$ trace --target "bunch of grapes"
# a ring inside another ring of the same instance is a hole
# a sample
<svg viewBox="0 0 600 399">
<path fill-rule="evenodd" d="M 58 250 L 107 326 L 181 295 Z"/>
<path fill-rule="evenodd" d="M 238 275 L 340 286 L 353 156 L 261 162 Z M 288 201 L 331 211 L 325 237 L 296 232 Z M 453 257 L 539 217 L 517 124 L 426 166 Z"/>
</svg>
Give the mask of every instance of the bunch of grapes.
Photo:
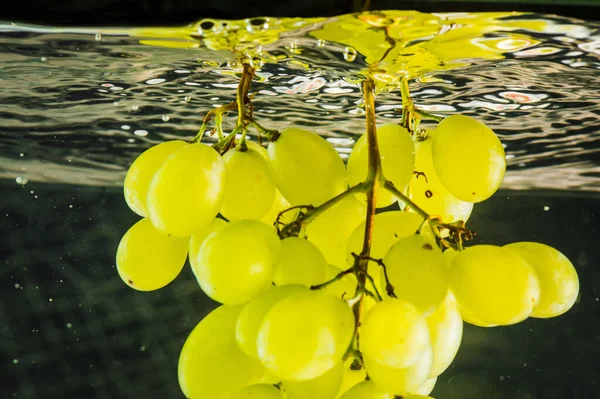
<svg viewBox="0 0 600 399">
<path fill-rule="evenodd" d="M 314 132 L 291 127 L 271 136 L 267 148 L 244 138 L 231 140 L 222 152 L 202 142 L 168 141 L 144 151 L 131 166 L 125 180 L 125 198 L 131 209 L 143 218 L 124 234 L 117 251 L 117 269 L 124 282 L 136 290 L 157 290 L 174 280 L 188 259 L 201 290 L 222 305 L 205 317 L 189 335 L 180 354 L 178 375 L 181 388 L 187 398 L 342 399 L 428 398 L 438 376 L 448 368 L 459 350 L 464 322 L 486 327 L 510 325 L 531 317 L 555 317 L 567 311 L 575 302 L 579 288 L 577 273 L 569 260 L 556 249 L 534 242 L 517 242 L 503 247 L 488 245 L 462 246 L 471 233 L 464 227 L 475 203 L 488 199 L 498 188 L 504 175 L 506 163 L 503 147 L 494 132 L 482 123 L 468 116 L 454 115 L 443 119 L 433 131 L 415 132 L 395 123 L 378 126 L 374 137 L 364 134 L 356 143 L 346 165 L 331 144 Z"/>
</svg>

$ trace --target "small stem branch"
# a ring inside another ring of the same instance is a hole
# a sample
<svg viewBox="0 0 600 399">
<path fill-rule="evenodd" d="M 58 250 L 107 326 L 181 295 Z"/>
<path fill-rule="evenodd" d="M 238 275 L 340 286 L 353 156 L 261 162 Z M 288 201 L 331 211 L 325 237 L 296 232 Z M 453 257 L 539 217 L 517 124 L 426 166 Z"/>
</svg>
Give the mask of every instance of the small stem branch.
<svg viewBox="0 0 600 399">
<path fill-rule="evenodd" d="M 343 271 L 339 273 L 333 278 L 323 283 L 316 285 L 311 286 L 310 289 L 312 290 L 316 290 L 324 288 L 338 281 L 347 275 L 353 273 L 354 269 L 353 268 L 349 268 L 349 269 Z"/>
<path fill-rule="evenodd" d="M 415 107 L 414 112 L 421 116 L 424 119 L 434 120 L 438 122 L 442 121 L 444 118 L 443 116 L 439 116 L 420 109 Z"/>
<path fill-rule="evenodd" d="M 429 219 L 430 215 L 415 203 L 406 195 L 396 188 L 394 184 L 390 181 L 386 179 L 383 184 L 383 188 L 387 190 L 403 202 L 414 211 L 418 214 L 425 219 Z"/>
</svg>

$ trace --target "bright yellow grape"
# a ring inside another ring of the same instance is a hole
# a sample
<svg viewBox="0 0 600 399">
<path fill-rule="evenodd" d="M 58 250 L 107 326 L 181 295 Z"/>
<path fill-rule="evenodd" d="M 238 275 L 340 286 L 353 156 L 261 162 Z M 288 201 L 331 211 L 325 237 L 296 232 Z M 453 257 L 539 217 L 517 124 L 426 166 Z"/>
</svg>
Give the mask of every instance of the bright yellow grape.
<svg viewBox="0 0 600 399">
<path fill-rule="evenodd" d="M 328 265 L 323 255 L 315 245 L 305 239 L 297 237 L 290 237 L 281 241 L 281 248 L 275 266 L 275 273 L 272 281 L 278 286 L 289 284 L 301 284 L 306 286 L 310 286 L 322 283 L 327 280 L 328 272 Z"/>
<path fill-rule="evenodd" d="M 577 298 L 579 291 L 579 282 L 577 273 L 573 265 L 566 256 L 557 250 L 544 244 L 533 242 L 515 242 L 503 247 L 517 253 L 535 269 L 538 275 L 540 283 L 540 298 L 532 313 L 532 317 L 544 318 L 555 317 L 565 313 L 573 306 Z"/>
<path fill-rule="evenodd" d="M 419 397 L 423 398 L 426 397 L 421 395 L 429 395 L 433 390 L 437 381 L 437 377 L 436 377 L 428 379 L 421 387 L 415 391 L 414 392 L 415 395 L 410 395 L 407 397 Z"/>
<path fill-rule="evenodd" d="M 347 187 L 346 171 L 343 161 L 333 146 L 320 136 L 313 132 L 296 128 L 289 128 L 283 130 L 278 138 L 269 144 L 268 149 L 269 162 L 277 188 L 292 205 L 320 205 L 331 198 L 343 192 Z"/>
<path fill-rule="evenodd" d="M 358 282 L 355 275 L 352 273 L 350 273 L 345 275 L 340 279 L 326 286 L 323 290 L 339 298 L 347 299 L 352 297 L 355 294 Z M 337 276 L 342 270 L 337 267 L 332 265 L 328 265 L 328 270 L 327 281 L 331 280 Z"/>
<path fill-rule="evenodd" d="M 364 364 L 368 374 L 371 379 L 380 389 L 397 395 L 406 396 L 411 393 L 417 392 L 429 378 L 432 368 L 433 360 L 433 356 L 431 348 L 427 348 L 420 358 L 411 366 L 404 368 L 395 368 L 375 361 L 368 356 L 363 355 Z"/>
<path fill-rule="evenodd" d="M 351 367 L 354 359 L 353 357 L 349 357 L 344 363 L 344 373 L 341 387 L 336 397 L 336 399 L 340 398 L 350 389 L 356 385 L 364 381 L 367 378 L 366 371 L 363 367 L 357 370 L 353 370 Z"/>
<path fill-rule="evenodd" d="M 448 293 L 447 297 L 441 305 L 430 315 L 426 319 L 430 333 L 433 352 L 433 368 L 430 377 L 435 378 L 444 372 L 453 361 L 457 353 L 461 343 L 463 330 L 463 322 L 455 299 L 452 293 Z"/>
<path fill-rule="evenodd" d="M 447 295 L 449 284 L 448 269 L 444 258 L 440 249 L 427 238 L 420 234 L 402 238 L 392 246 L 385 256 L 383 261 L 386 266 L 389 280 L 398 298 L 406 300 L 415 306 L 426 316 L 432 313 L 442 302 Z M 384 274 L 382 269 L 381 276 L 382 285 L 385 285 Z"/>
<path fill-rule="evenodd" d="M 148 191 L 147 204 L 149 218 L 155 227 L 168 234 L 179 237 L 189 237 L 198 230 L 208 225 L 216 216 L 221 206 L 224 197 L 226 178 L 225 167 L 220 155 L 212 148 L 204 144 L 198 143 L 182 147 L 171 154 L 154 175 Z"/>
<path fill-rule="evenodd" d="M 265 374 L 265 369 L 258 361 L 245 355 L 237 345 L 234 334 L 236 321 L 241 310 L 239 306 L 234 307 L 225 305 L 214 310 L 199 323 L 187 338 L 180 355 L 178 368 L 179 384 L 185 396 L 189 398 L 229 399 L 232 393 L 246 386 L 259 383 Z"/>
<path fill-rule="evenodd" d="M 450 269 L 450 289 L 455 296 L 461 310 L 461 315 L 465 321 L 470 322 L 469 316 L 473 316 L 476 323 L 480 321 L 485 324 L 506 325 L 518 323 L 531 315 L 532 310 L 540 300 L 540 286 L 537 274 L 529 264 L 517 254 L 507 249 L 490 245 L 477 245 L 468 248 L 456 255 Z"/>
<path fill-rule="evenodd" d="M 405 192 L 412 175 L 415 164 L 415 148 L 413 140 L 409 132 L 399 125 L 391 123 L 377 126 L 377 137 L 379 146 L 382 171 L 385 177 L 394 184 L 398 190 Z M 347 166 L 349 185 L 353 186 L 362 182 L 367 178 L 368 166 L 368 146 L 367 137 L 364 133 L 356 142 L 349 157 Z M 397 200 L 392 194 L 385 190 L 379 190 L 376 207 L 387 207 Z"/>
<path fill-rule="evenodd" d="M 237 391 L 228 398 L 230 399 L 286 399 L 282 392 L 274 386 L 270 384 L 266 384 L 256 384 L 245 387 Z"/>
<path fill-rule="evenodd" d="M 281 301 L 271 308 L 264 318 L 258 336 L 257 342 L 259 357 L 269 372 L 287 381 L 314 379 L 328 371 L 339 362 L 349 346 L 354 331 L 354 315 L 346 302 L 323 292 L 312 291 L 293 296 Z"/>
<path fill-rule="evenodd" d="M 270 226 L 276 227 L 277 218 L 282 211 L 289 209 L 292 207 L 289 203 L 278 190 L 276 190 L 274 200 L 272 205 L 268 212 L 263 216 L 260 220 Z M 298 214 L 298 210 L 291 210 L 284 213 L 280 221 L 285 224 L 291 222 L 295 220 Z"/>
<path fill-rule="evenodd" d="M 437 127 L 432 144 L 432 157 L 434 167 L 439 179 L 452 195 L 463 201 L 470 202 L 480 202 L 490 197 L 497 190 L 501 183 L 506 169 L 506 160 L 503 147 L 499 139 L 493 131 L 483 123 L 465 115 L 452 115 L 441 121 Z"/>
<path fill-rule="evenodd" d="M 275 185 L 272 179 L 268 163 L 259 152 L 251 149 L 244 151 L 234 149 L 226 153 L 223 157 L 227 175 L 227 182 L 223 202 L 221 206 L 220 213 L 229 220 L 250 219 L 260 219 L 268 212 L 274 202 L 275 194 Z"/>
<path fill-rule="evenodd" d="M 445 222 L 449 223 L 460 220 L 467 222 L 473 208 L 473 203 L 462 201 L 453 196 L 440 181 L 435 171 L 432 158 L 432 146 L 434 131 L 430 131 L 426 140 L 415 142 L 415 152 L 416 156 L 415 167 L 415 171 L 410 182 L 409 198 L 430 215 L 439 217 Z M 409 207 L 409 211 L 413 212 L 412 208 Z"/>
<path fill-rule="evenodd" d="M 283 385 L 288 395 L 288 399 L 334 399 L 340 389 L 344 373 L 344 365 L 342 361 L 340 361 L 333 367 L 322 375 L 314 379 L 302 381 L 284 381 Z"/>
<path fill-rule="evenodd" d="M 379 363 L 398 368 L 409 367 L 418 361 L 426 350 L 431 350 L 430 335 L 426 321 L 417 308 L 408 302 L 400 299 L 389 298 L 376 304 L 366 315 L 359 329 L 360 341 L 360 349 L 364 355 Z"/>
<path fill-rule="evenodd" d="M 279 238 L 274 230 L 260 221 L 250 220 L 241 220 L 230 222 L 219 230 L 210 234 L 205 240 L 200 249 L 196 260 L 195 274 L 203 291 L 215 301 L 227 304 L 241 304 L 248 301 L 269 287 L 274 274 L 274 266 L 281 246 Z"/>
<path fill-rule="evenodd" d="M 249 356 L 258 359 L 257 340 L 258 333 L 265 315 L 275 304 L 284 299 L 303 292 L 308 292 L 308 288 L 301 285 L 284 285 L 286 286 L 273 287 L 254 298 L 245 305 L 237 321 L 236 328 L 236 340 L 242 350 Z"/>
<path fill-rule="evenodd" d="M 144 218 L 131 227 L 122 238 L 117 249 L 116 260 L 117 269 L 120 277 L 128 286 L 141 291 L 151 291 L 164 287 L 176 278 L 184 266 L 187 254 L 187 239 L 171 237 L 155 229 L 149 220 Z"/>
<path fill-rule="evenodd" d="M 189 261 L 193 272 L 195 273 L 196 265 L 196 260 L 202 244 L 206 238 L 213 232 L 218 230 L 225 226 L 228 223 L 224 220 L 219 218 L 215 218 L 209 225 L 204 228 L 200 229 L 191 236 L 189 242 Z"/>
<path fill-rule="evenodd" d="M 393 399 L 393 395 L 388 394 L 371 381 L 364 381 L 354 386 L 343 395 L 340 399 Z"/>
<path fill-rule="evenodd" d="M 186 141 L 174 140 L 161 143 L 150 148 L 145 151 L 131 164 L 124 181 L 124 194 L 126 202 L 132 211 L 143 217 L 147 216 L 146 201 L 149 186 L 154 175 L 159 168 L 168 157 L 176 150 L 186 145 Z"/>
<path fill-rule="evenodd" d="M 367 205 L 352 195 L 343 199 L 337 204 L 325 211 L 308 224 L 306 228 L 307 239 L 318 247 L 326 258 L 327 262 L 341 268 L 346 268 L 346 253 L 349 238 L 358 225 L 360 225 L 365 219 Z"/>
</svg>

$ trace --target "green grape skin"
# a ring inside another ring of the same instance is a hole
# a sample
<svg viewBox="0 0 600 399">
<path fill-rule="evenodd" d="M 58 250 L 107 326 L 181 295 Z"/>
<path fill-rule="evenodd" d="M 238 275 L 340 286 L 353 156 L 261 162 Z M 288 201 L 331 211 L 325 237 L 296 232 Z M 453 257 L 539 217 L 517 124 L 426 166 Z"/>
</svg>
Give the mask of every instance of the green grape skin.
<svg viewBox="0 0 600 399">
<path fill-rule="evenodd" d="M 274 273 L 274 266 L 278 256 L 281 244 L 276 232 L 271 228 L 260 221 L 252 220 L 239 220 L 230 222 L 219 230 L 210 234 L 204 241 L 196 258 L 195 274 L 202 290 L 211 298 L 218 302 L 232 305 L 245 303 L 268 288 L 271 283 Z"/>
<path fill-rule="evenodd" d="M 420 226 L 423 220 L 419 215 L 401 211 L 389 211 L 376 214 L 374 218 L 374 227 L 372 235 L 372 242 L 370 256 L 375 259 L 383 259 L 386 254 L 393 245 L 402 238 L 414 235 L 417 230 Z M 355 260 L 351 253 L 360 254 L 363 244 L 365 229 L 365 221 L 355 229 L 348 240 L 346 254 L 347 264 L 351 266 Z M 375 282 L 379 289 L 380 284 L 379 277 L 381 272 L 379 266 L 373 262 L 369 262 L 368 269 L 369 275 L 374 278 Z M 425 227 L 422 234 L 429 237 L 432 234 Z"/>
<path fill-rule="evenodd" d="M 259 219 L 266 215 L 274 202 L 275 194 L 275 185 L 272 178 L 268 163 L 259 152 L 251 149 L 244 151 L 234 149 L 229 151 L 223 156 L 227 177 L 227 182 L 223 201 L 219 212 L 228 220 L 253 219 Z"/>
<path fill-rule="evenodd" d="M 286 399 L 283 393 L 278 389 L 274 386 L 269 384 L 255 384 L 243 388 L 237 391 L 228 398 L 231 399 Z"/>
<path fill-rule="evenodd" d="M 428 379 L 431 373 L 433 361 L 433 356 L 431 348 L 427 348 L 420 358 L 411 366 L 404 368 L 396 368 L 374 361 L 368 356 L 363 354 L 364 365 L 371 380 L 381 389 L 395 395 L 399 395 L 404 397 L 419 390 Z"/>
<path fill-rule="evenodd" d="M 469 218 L 473 209 L 474 204 L 457 199 L 446 189 L 439 179 L 435 171 L 432 158 L 432 144 L 435 131 L 431 131 L 425 140 L 415 142 L 415 149 L 416 158 L 415 163 L 415 172 L 410 181 L 409 198 L 428 214 L 432 216 L 438 217 L 445 222 L 449 223 L 461 220 L 466 222 Z M 414 212 L 410 206 L 408 212 Z"/>
<path fill-rule="evenodd" d="M 124 197 L 130 209 L 140 216 L 147 217 L 146 200 L 149 186 L 154 175 L 159 168 L 163 163 L 173 152 L 187 144 L 186 142 L 178 140 L 174 140 L 161 143 L 150 148 L 145 151 L 133 162 L 129 168 L 124 181 Z"/>
<path fill-rule="evenodd" d="M 480 202 L 492 196 L 501 184 L 506 168 L 506 160 L 503 147 L 499 139 L 493 131 L 483 123 L 465 115 L 453 115 L 443 119 L 437 127 L 432 144 L 432 154 L 433 164 L 438 177 L 442 183 L 453 196 L 463 201 L 474 203 Z"/>
<path fill-rule="evenodd" d="M 377 137 L 379 145 L 382 173 L 400 192 L 405 192 L 412 175 L 415 163 L 415 148 L 413 140 L 409 132 L 398 124 L 391 123 L 377 126 Z M 349 186 L 354 186 L 366 180 L 368 169 L 368 141 L 365 133 L 356 142 L 350 154 L 347 165 Z M 377 200 L 377 208 L 386 207 L 398 200 L 394 195 L 386 190 L 379 190 Z M 358 196 L 366 201 L 365 194 Z"/>
<path fill-rule="evenodd" d="M 358 284 L 356 277 L 353 273 L 350 273 L 345 275 L 338 280 L 332 283 L 327 285 L 323 290 L 338 298 L 346 299 L 350 298 L 355 294 Z M 330 264 L 328 266 L 328 270 L 327 281 L 334 279 L 338 274 L 342 272 L 342 269 Z"/>
<path fill-rule="evenodd" d="M 314 379 L 302 381 L 283 381 L 282 385 L 287 393 L 289 399 L 334 399 L 340 389 L 344 374 L 344 365 L 342 361 L 339 361 L 336 365 L 322 375 Z"/>
<path fill-rule="evenodd" d="M 326 258 L 327 262 L 341 268 L 346 268 L 346 252 L 349 238 L 356 228 L 365 220 L 366 210 L 366 204 L 357 199 L 355 196 L 348 196 L 316 217 L 307 225 L 306 230 L 307 239 L 318 247 Z"/>
<path fill-rule="evenodd" d="M 334 367 L 341 360 L 351 341 L 354 330 L 354 314 L 346 302 L 323 292 L 312 291 L 286 298 L 274 305 L 264 317 L 258 336 L 257 342 L 259 358 L 268 371 L 286 381 L 308 380 L 318 377 Z"/>
<path fill-rule="evenodd" d="M 131 227 L 122 238 L 117 248 L 116 259 L 117 270 L 122 280 L 129 286 L 140 291 L 152 291 L 162 288 L 174 280 L 179 274 L 184 266 L 187 255 L 187 239 L 171 237 L 155 229 L 148 219 L 144 218 Z"/>
<path fill-rule="evenodd" d="M 437 377 L 435 377 L 427 380 L 420 388 L 412 393 L 416 395 L 410 395 L 407 397 L 422 397 L 420 398 L 427 397 L 422 395 L 429 395 L 433 390 L 437 381 Z"/>
<path fill-rule="evenodd" d="M 274 200 L 272 205 L 268 212 L 263 216 L 260 220 L 270 226 L 276 227 L 277 219 L 282 211 L 288 210 L 292 207 L 289 203 L 278 190 L 276 190 Z M 282 216 L 280 220 L 281 223 L 285 224 L 293 222 L 297 217 L 299 213 L 299 209 L 293 209 L 285 212 Z"/>
<path fill-rule="evenodd" d="M 234 334 L 236 322 L 241 310 L 241 306 L 233 306 L 223 305 L 214 310 L 199 323 L 190 334 L 184 344 L 179 358 L 178 371 L 179 383 L 182 391 L 187 398 L 229 399 L 231 394 L 240 389 L 249 385 L 260 383 L 265 374 L 265 369 L 258 361 L 245 355 L 237 345 Z"/>
<path fill-rule="evenodd" d="M 360 349 L 364 355 L 379 363 L 398 368 L 409 367 L 418 361 L 426 350 L 431 350 L 430 336 L 426 320 L 415 306 L 404 300 L 392 298 L 388 298 L 383 301 L 377 303 L 366 315 L 359 328 L 360 344 Z"/>
<path fill-rule="evenodd" d="M 559 251 L 547 245 L 534 242 L 515 242 L 502 247 L 517 253 L 531 266 L 536 270 L 540 283 L 540 299 L 530 316 L 538 318 L 550 318 L 564 314 L 574 305 L 579 293 L 579 281 L 577 273 L 573 265 L 566 256 Z"/>
<path fill-rule="evenodd" d="M 354 386 L 347 391 L 340 399 L 393 399 L 393 395 L 391 395 L 383 391 L 375 384 L 371 381 L 367 380 L 360 383 Z"/>
<path fill-rule="evenodd" d="M 196 143 L 185 146 L 173 152 L 156 172 L 153 177 L 148 190 L 147 201 L 148 217 L 156 228 L 170 235 L 178 237 L 189 237 L 195 232 L 208 225 L 216 216 L 223 201 L 226 184 L 226 173 L 225 166 L 221 157 L 213 148 L 201 143 Z"/>
<path fill-rule="evenodd" d="M 450 268 L 454 259 L 459 252 L 451 248 L 446 248 L 443 253 L 444 259 L 445 257 L 447 267 Z"/>
<path fill-rule="evenodd" d="M 349 390 L 356 385 L 366 380 L 367 376 L 366 371 L 363 366 L 360 369 L 354 370 L 350 367 L 355 359 L 352 357 L 350 357 L 344 361 L 344 372 L 341 387 L 335 399 L 339 399 Z"/>
<path fill-rule="evenodd" d="M 280 286 L 288 284 L 301 284 L 307 286 L 317 285 L 326 281 L 328 273 L 328 265 L 325 258 L 317 247 L 313 244 L 305 239 L 297 237 L 289 237 L 281 241 L 281 248 L 275 266 L 275 272 L 273 281 L 276 286 Z"/>
<path fill-rule="evenodd" d="M 283 286 L 269 288 L 268 290 L 254 298 L 244 306 L 238 318 L 235 330 L 237 343 L 244 352 L 249 356 L 254 358 L 258 358 L 257 340 L 259 330 L 265 315 L 272 307 L 280 301 L 286 298 L 303 292 L 307 292 L 309 289 L 301 285 L 287 285 Z"/>
<path fill-rule="evenodd" d="M 343 161 L 333 146 L 320 136 L 313 132 L 296 128 L 288 128 L 283 130 L 278 138 L 274 141 L 270 142 L 267 149 L 269 161 L 276 185 L 285 198 L 293 205 L 309 205 L 318 206 L 346 190 L 347 186 L 346 170 Z"/>
<path fill-rule="evenodd" d="M 533 309 L 539 301 L 540 295 L 540 283 L 536 272 L 527 262 L 514 252 L 500 247 L 489 245 L 475 245 L 462 251 L 455 257 L 450 270 L 450 289 L 456 299 L 460 309 L 463 320 L 471 323 L 470 317 L 474 317 L 474 324 L 495 325 L 510 325 L 522 321 L 531 315 Z"/>
<path fill-rule="evenodd" d="M 413 235 L 401 239 L 392 246 L 383 259 L 389 280 L 398 298 L 406 300 L 415 306 L 426 316 L 434 312 L 446 297 L 448 292 L 449 282 L 448 269 L 444 258 L 439 248 L 430 242 L 430 240 L 421 235 Z M 385 284 L 383 269 L 381 275 L 382 285 Z"/>
<path fill-rule="evenodd" d="M 265 161 L 268 161 L 268 158 L 267 149 L 258 143 L 253 141 L 247 140 L 245 142 L 247 146 L 248 150 L 252 150 L 257 152 L 262 156 Z"/>
<path fill-rule="evenodd" d="M 438 309 L 426 318 L 430 334 L 433 353 L 433 366 L 430 378 L 436 378 L 446 370 L 455 358 L 460 346 L 462 340 L 463 324 L 459 309 L 453 294 L 449 292 L 445 300 Z M 425 393 L 427 395 L 430 391 Z"/>
<path fill-rule="evenodd" d="M 189 242 L 189 253 L 188 257 L 192 271 L 195 273 L 196 265 L 196 260 L 202 244 L 205 240 L 211 233 L 219 230 L 228 223 L 224 220 L 219 218 L 215 218 L 209 225 L 197 231 L 190 237 Z"/>
</svg>

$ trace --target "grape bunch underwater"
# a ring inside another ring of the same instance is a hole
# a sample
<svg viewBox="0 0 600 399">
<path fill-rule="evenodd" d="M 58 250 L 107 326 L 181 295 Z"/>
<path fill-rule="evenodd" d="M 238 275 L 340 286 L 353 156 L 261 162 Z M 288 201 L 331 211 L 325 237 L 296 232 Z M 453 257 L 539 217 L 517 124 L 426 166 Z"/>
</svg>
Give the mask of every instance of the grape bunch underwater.
<svg viewBox="0 0 600 399">
<path fill-rule="evenodd" d="M 196 325 L 181 349 L 178 370 L 179 384 L 186 398 L 243 399 L 360 399 L 428 399 L 438 377 L 450 366 L 460 347 L 464 322 L 481 327 L 509 326 L 531 317 L 548 319 L 565 313 L 575 304 L 579 291 L 578 276 L 571 262 L 558 250 L 538 242 L 516 242 L 504 246 L 467 244 L 476 234 L 466 226 L 474 205 L 491 197 L 500 186 L 506 169 L 506 156 L 497 134 L 475 118 L 458 114 L 441 117 L 416 108 L 408 90 L 409 75 L 397 76 L 402 102 L 401 118 L 395 123 L 376 124 L 375 99 L 381 88 L 380 60 L 372 62 L 359 83 L 364 98 L 365 132 L 354 145 L 346 164 L 328 140 L 298 125 L 277 131 L 255 118 L 250 90 L 260 65 L 251 57 L 240 57 L 236 69 L 239 80 L 235 101 L 208 111 L 196 138 L 168 141 L 147 149 L 132 163 L 124 182 L 124 195 L 129 208 L 143 218 L 126 232 L 117 248 L 117 268 L 122 281 L 139 292 L 162 289 L 179 275 L 187 259 L 202 291 L 220 305 Z M 228 133 L 223 126 L 224 117 L 236 111 L 236 123 Z M 210 144 L 205 140 L 210 123 L 217 142 Z M 435 128 L 422 129 L 422 119 L 437 121 Z M 364 36 L 357 35 L 352 45 L 359 48 Z M 335 40 L 335 32 L 329 32 L 326 40 Z"/>
</svg>

